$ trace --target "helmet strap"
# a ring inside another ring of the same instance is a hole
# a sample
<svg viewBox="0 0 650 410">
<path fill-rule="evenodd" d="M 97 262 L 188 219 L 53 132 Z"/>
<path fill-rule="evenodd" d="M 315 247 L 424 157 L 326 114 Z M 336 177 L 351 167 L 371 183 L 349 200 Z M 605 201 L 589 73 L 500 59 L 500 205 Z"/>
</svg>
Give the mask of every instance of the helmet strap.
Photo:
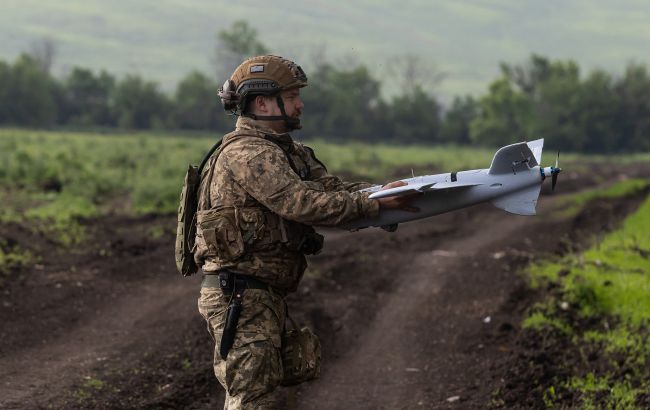
<svg viewBox="0 0 650 410">
<path fill-rule="evenodd" d="M 280 109 L 281 113 L 286 125 L 289 130 L 293 130 L 302 128 L 300 123 L 300 119 L 287 116 L 282 98 L 279 93 L 276 97 L 277 103 Z"/>
<path fill-rule="evenodd" d="M 283 101 L 279 93 L 276 97 L 276 102 L 280 109 L 282 115 L 278 116 L 263 116 L 250 113 L 240 114 L 243 116 L 248 117 L 254 120 L 269 121 L 274 121 L 283 120 L 289 130 L 293 130 L 302 128 L 300 123 L 300 119 L 287 116 Z"/>
</svg>

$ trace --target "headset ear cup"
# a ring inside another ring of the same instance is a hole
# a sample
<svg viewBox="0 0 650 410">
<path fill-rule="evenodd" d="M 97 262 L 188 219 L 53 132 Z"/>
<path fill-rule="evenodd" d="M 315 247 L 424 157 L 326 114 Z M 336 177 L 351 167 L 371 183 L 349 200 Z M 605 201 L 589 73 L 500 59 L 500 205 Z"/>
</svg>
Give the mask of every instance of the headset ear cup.
<svg viewBox="0 0 650 410">
<path fill-rule="evenodd" d="M 234 82 L 230 79 L 223 83 L 223 86 L 219 89 L 218 94 L 221 100 L 223 106 L 225 111 L 231 111 L 236 110 L 241 97 L 236 91 L 236 86 Z"/>
</svg>

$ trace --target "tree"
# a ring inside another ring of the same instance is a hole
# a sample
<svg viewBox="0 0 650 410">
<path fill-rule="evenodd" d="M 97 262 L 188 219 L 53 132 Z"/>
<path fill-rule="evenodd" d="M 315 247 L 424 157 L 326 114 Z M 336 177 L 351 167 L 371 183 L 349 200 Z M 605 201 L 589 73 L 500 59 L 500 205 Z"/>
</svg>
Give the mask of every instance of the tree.
<svg viewBox="0 0 650 410">
<path fill-rule="evenodd" d="M 615 152 L 620 150 L 623 140 L 620 127 L 617 127 L 616 120 L 617 109 L 620 103 L 614 94 L 612 77 L 607 73 L 601 70 L 597 70 L 592 72 L 586 80 L 582 83 L 578 92 L 577 108 L 575 112 L 575 126 L 576 130 L 573 141 L 570 134 L 565 141 L 567 148 L 573 151 L 580 151 L 593 153 L 600 152 Z"/>
<path fill-rule="evenodd" d="M 170 110 L 170 102 L 167 98 L 159 89 L 156 83 L 144 80 L 140 77 L 136 75 L 129 75 L 122 80 L 118 82 L 115 94 L 115 108 L 119 126 L 125 128 L 145 129 L 150 128 L 157 128 L 166 125 L 167 117 Z"/>
<path fill-rule="evenodd" d="M 535 54 L 533 54 L 528 62 L 520 65 L 511 65 L 504 63 L 500 64 L 502 75 L 510 82 L 518 87 L 520 91 L 530 97 L 534 97 L 536 91 L 540 83 L 544 82 L 549 77 L 551 70 L 551 63 L 548 58 Z"/>
<path fill-rule="evenodd" d="M 479 115 L 479 104 L 473 97 L 469 96 L 463 97 L 455 97 L 450 108 L 447 112 L 442 126 L 440 139 L 444 142 L 459 144 L 468 144 L 471 142 L 470 133 L 470 124 Z"/>
<path fill-rule="evenodd" d="M 115 78 L 103 70 L 99 75 L 95 75 L 91 70 L 78 67 L 75 67 L 65 81 L 65 107 L 66 111 L 63 122 L 82 125 L 115 125 L 113 109 L 113 97 L 115 89 Z"/>
<path fill-rule="evenodd" d="M 329 135 L 339 139 L 351 136 L 367 140 L 376 139 L 374 124 L 379 120 L 376 108 L 380 102 L 380 83 L 373 78 L 365 66 L 359 66 L 350 70 L 338 70 L 330 65 L 326 65 L 316 72 L 310 86 L 304 89 L 303 96 L 305 107 L 304 132 L 308 135 Z"/>
<path fill-rule="evenodd" d="M 516 142 L 528 138 L 532 113 L 530 99 L 515 89 L 507 78 L 503 77 L 490 85 L 488 94 L 480 98 L 479 103 L 480 110 L 479 115 L 470 123 L 470 137 L 472 141 L 483 145 L 498 146 Z"/>
<path fill-rule="evenodd" d="M 217 80 L 224 81 L 228 78 L 238 65 L 247 58 L 257 55 L 268 54 L 269 52 L 267 48 L 258 38 L 257 30 L 251 27 L 246 21 L 238 20 L 231 25 L 229 30 L 220 30 L 217 35 L 217 42 L 214 50 L 213 63 Z"/>
<path fill-rule="evenodd" d="M 4 124 L 10 122 L 11 116 L 10 107 L 13 102 L 10 99 L 10 91 L 11 83 L 12 67 L 4 61 L 0 60 L 0 124 Z"/>
<path fill-rule="evenodd" d="M 586 136 L 579 120 L 580 112 L 585 108 L 581 101 L 582 86 L 579 69 L 575 61 L 567 61 L 544 62 L 544 76 L 538 76 L 536 82 L 531 82 L 529 97 L 531 101 L 533 113 L 529 130 L 529 138 L 545 138 L 546 146 L 559 149 L 577 150 L 584 145 Z"/>
<path fill-rule="evenodd" d="M 439 84 L 444 78 L 444 74 L 436 69 L 433 65 L 425 63 L 420 55 L 410 54 L 403 54 L 389 60 L 386 66 L 387 73 L 389 78 L 394 78 L 399 86 L 399 94 L 410 95 L 421 93 L 422 91 L 430 93 L 432 88 Z"/>
<path fill-rule="evenodd" d="M 440 107 L 436 100 L 426 93 L 421 88 L 417 87 L 408 93 L 398 96 L 394 98 L 390 107 L 391 139 L 401 143 L 431 143 L 439 141 L 440 123 Z"/>
<path fill-rule="evenodd" d="M 645 151 L 650 151 L 650 75 L 646 66 L 639 64 L 630 64 L 626 69 L 624 76 L 614 84 L 614 92 L 619 103 L 617 109 L 616 121 L 617 127 L 620 131 L 620 140 L 619 149 L 634 152 Z"/>
<path fill-rule="evenodd" d="M 45 37 L 32 43 L 30 49 L 29 54 L 40 67 L 42 71 L 49 74 L 54 63 L 58 47 L 55 41 L 49 37 Z"/>
<path fill-rule="evenodd" d="M 578 149 L 585 144 L 586 133 L 584 128 L 585 124 L 580 122 L 581 106 L 581 85 L 578 65 L 571 60 L 563 61 L 551 61 L 544 57 L 533 55 L 528 63 L 521 65 L 513 65 L 501 64 L 502 77 L 491 84 L 489 93 L 480 99 L 480 112 L 477 118 L 473 120 L 470 129 L 471 138 L 475 141 L 492 145 L 501 145 L 524 139 L 545 138 L 548 146 L 565 149 Z"/>
<path fill-rule="evenodd" d="M 178 84 L 174 99 L 175 103 L 174 110 L 174 125 L 179 128 L 192 129 L 217 129 L 221 122 L 218 120 L 224 116 L 224 112 L 216 93 L 217 85 L 206 76 L 196 70 L 188 75 Z"/>
<path fill-rule="evenodd" d="M 4 93 L 7 105 L 3 110 L 6 121 L 14 124 L 30 126 L 48 126 L 53 124 L 57 117 L 57 113 L 53 98 L 55 85 L 54 80 L 45 72 L 41 68 L 38 62 L 28 55 L 23 54 L 16 61 L 11 68 L 9 75 L 10 80 Z"/>
</svg>

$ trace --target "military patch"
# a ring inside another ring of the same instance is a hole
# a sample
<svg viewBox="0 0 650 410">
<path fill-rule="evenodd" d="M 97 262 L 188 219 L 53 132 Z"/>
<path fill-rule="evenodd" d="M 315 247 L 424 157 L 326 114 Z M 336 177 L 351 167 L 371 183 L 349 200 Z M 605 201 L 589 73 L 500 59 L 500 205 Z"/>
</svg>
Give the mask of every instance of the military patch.
<svg viewBox="0 0 650 410">
<path fill-rule="evenodd" d="M 255 65 L 250 67 L 250 73 L 260 73 L 264 72 L 264 65 Z"/>
</svg>

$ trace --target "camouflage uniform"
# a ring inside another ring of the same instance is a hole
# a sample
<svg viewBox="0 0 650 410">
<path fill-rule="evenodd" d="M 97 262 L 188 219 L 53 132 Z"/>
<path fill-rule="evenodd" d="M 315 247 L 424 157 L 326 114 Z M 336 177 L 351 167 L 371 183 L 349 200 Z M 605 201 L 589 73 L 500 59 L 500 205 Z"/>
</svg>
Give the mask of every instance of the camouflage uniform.
<svg viewBox="0 0 650 410">
<path fill-rule="evenodd" d="M 275 408 L 270 394 L 282 380 L 282 366 L 280 351 L 286 316 L 285 294 L 296 289 L 307 265 L 303 252 L 292 245 L 292 238 L 311 233 L 311 225 L 334 226 L 358 218 L 375 217 L 379 211 L 378 201 L 368 199 L 368 194 L 355 192 L 368 186 L 364 183 L 347 183 L 329 174 L 310 149 L 293 141 L 289 134 L 278 134 L 266 127 L 264 122 L 240 116 L 235 132 L 224 136 L 222 153 L 213 157 L 202 180 L 199 201 L 196 260 L 206 274 L 224 269 L 251 276 L 271 286 L 271 290 L 249 289 L 245 291 L 235 342 L 224 362 L 219 354 L 219 344 L 224 327 L 225 313 L 229 300 L 218 287 L 203 287 L 198 303 L 199 310 L 208 323 L 209 332 L 215 340 L 214 372 L 227 394 L 225 409 L 258 409 Z"/>
</svg>

